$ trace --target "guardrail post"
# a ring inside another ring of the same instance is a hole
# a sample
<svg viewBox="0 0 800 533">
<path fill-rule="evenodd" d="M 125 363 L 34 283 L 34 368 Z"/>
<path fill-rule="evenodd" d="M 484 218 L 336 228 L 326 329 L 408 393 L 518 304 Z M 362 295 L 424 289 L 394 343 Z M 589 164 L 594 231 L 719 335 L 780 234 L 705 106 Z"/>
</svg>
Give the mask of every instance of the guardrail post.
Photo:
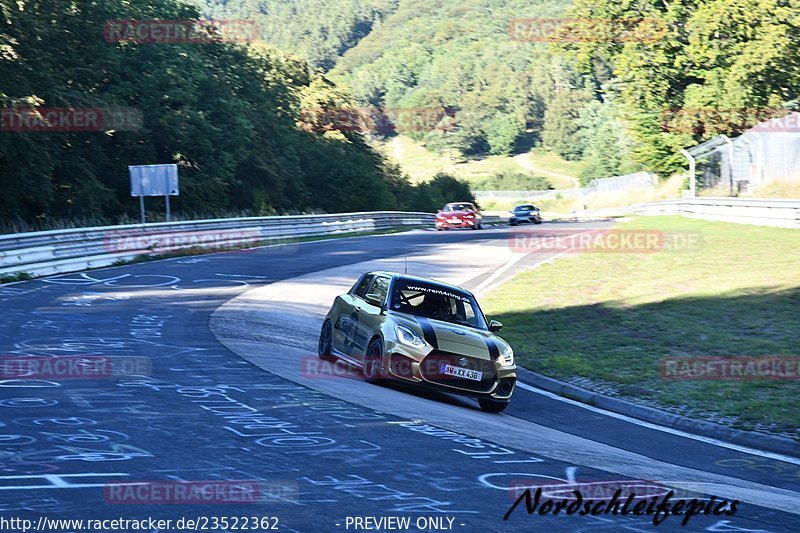
<svg viewBox="0 0 800 533">
<path fill-rule="evenodd" d="M 690 182 L 689 183 L 690 188 L 689 189 L 691 198 L 696 196 L 696 172 L 695 159 L 688 151 L 684 149 L 680 149 L 680 153 L 686 157 L 689 163 Z"/>
<path fill-rule="evenodd" d="M 727 143 L 728 149 L 728 168 L 729 172 L 730 192 L 730 196 L 734 196 L 734 173 L 733 169 L 734 159 L 734 148 L 733 141 L 726 135 L 723 134 L 719 136 Z"/>
</svg>

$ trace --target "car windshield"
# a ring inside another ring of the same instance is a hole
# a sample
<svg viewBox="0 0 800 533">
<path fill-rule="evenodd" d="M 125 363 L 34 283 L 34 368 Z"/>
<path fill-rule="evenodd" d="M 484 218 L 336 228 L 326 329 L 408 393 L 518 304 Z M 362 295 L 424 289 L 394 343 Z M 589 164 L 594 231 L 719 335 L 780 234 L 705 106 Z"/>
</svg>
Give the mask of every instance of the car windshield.
<svg viewBox="0 0 800 533">
<path fill-rule="evenodd" d="M 455 204 L 448 204 L 444 206 L 443 211 L 448 212 L 465 211 L 474 209 L 472 205 L 467 203 L 457 203 Z"/>
<path fill-rule="evenodd" d="M 515 211 L 519 212 L 526 211 L 530 211 L 535 209 L 535 207 L 531 205 L 526 205 L 522 206 L 519 206 L 515 208 Z"/>
<path fill-rule="evenodd" d="M 480 329 L 487 329 L 483 315 L 475 299 L 468 293 L 449 288 L 412 280 L 399 279 L 395 282 L 390 306 L 392 310 L 410 314 Z"/>
</svg>

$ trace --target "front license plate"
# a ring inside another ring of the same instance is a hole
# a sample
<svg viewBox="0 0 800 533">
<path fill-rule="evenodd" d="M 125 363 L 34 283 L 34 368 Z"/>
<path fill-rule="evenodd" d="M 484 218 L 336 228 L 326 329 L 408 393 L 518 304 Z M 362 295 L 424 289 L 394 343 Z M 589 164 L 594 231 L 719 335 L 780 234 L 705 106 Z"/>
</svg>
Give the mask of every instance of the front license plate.
<svg viewBox="0 0 800 533">
<path fill-rule="evenodd" d="M 442 364 L 440 372 L 442 374 L 475 381 L 481 381 L 482 377 L 482 372 L 453 366 L 452 365 Z"/>
</svg>

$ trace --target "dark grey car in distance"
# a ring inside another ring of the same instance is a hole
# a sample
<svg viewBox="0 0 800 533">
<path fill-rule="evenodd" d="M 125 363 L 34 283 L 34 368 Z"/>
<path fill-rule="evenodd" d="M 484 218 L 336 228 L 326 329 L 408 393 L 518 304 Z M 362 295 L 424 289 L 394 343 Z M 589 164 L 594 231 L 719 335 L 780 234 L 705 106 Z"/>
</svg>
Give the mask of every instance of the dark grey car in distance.
<svg viewBox="0 0 800 533">
<path fill-rule="evenodd" d="M 542 219 L 539 208 L 538 208 L 531 204 L 525 204 L 514 207 L 508 223 L 513 226 L 524 223 L 542 224 Z"/>
</svg>

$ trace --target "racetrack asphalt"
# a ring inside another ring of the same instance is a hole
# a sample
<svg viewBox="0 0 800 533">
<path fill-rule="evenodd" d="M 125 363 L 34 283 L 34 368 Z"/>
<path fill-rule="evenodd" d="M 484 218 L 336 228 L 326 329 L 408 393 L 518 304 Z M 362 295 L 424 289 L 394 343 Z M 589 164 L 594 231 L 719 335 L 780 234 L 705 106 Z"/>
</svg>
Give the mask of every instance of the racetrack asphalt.
<svg viewBox="0 0 800 533">
<path fill-rule="evenodd" d="M 0 517 L 97 519 L 118 518 L 278 517 L 278 531 L 354 531 L 347 518 L 407 516 L 463 531 L 518 531 L 545 528 L 561 531 L 653 531 L 652 517 L 527 515 L 521 506 L 504 522 L 503 516 L 513 502 L 508 487 L 520 482 L 546 483 L 645 480 L 653 486 L 691 486 L 691 496 L 742 497 L 735 516 L 694 516 L 685 528 L 672 516 L 657 527 L 664 531 L 798 531 L 800 460 L 749 453 L 644 427 L 518 387 L 510 409 L 499 415 L 480 412 L 471 400 L 393 386 L 377 387 L 352 378 L 303 379 L 301 358 L 313 354 L 320 320 L 297 296 L 324 298 L 353 282 L 352 273 L 372 261 L 387 261 L 401 268 L 407 256 L 410 271 L 435 263 L 448 275 L 474 289 L 508 259 L 509 228 L 447 232 L 416 231 L 392 235 L 339 239 L 130 265 L 0 286 L 2 355 L 9 356 L 103 356 L 147 362 L 146 375 L 50 380 L 3 379 L 0 390 Z M 109 495 L 109 482 L 254 481 L 265 487 L 283 487 L 276 500 L 247 503 L 160 504 L 155 502 L 120 503 Z M 251 300 L 251 323 L 226 313 L 238 302 Z M 289 307 L 268 304 L 275 294 L 294 295 Z M 528 265 L 552 256 L 525 258 Z M 213 315 L 214 328 L 224 344 L 208 328 Z M 463 263 L 473 252 L 476 266 Z M 300 286 L 305 293 L 285 291 Z"/>
</svg>

